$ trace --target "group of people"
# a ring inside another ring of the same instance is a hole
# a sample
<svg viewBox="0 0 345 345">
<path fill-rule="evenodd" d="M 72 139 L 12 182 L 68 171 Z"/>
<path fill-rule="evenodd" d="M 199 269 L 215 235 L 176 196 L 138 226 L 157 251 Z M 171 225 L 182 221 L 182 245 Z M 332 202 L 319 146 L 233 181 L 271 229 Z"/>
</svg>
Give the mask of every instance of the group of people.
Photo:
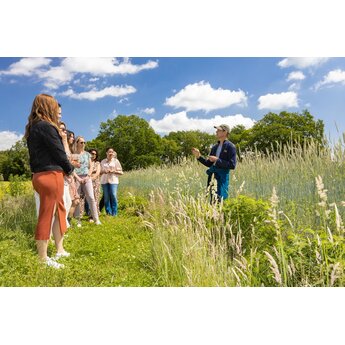
<svg viewBox="0 0 345 345">
<path fill-rule="evenodd" d="M 73 217 L 77 219 L 77 226 L 81 227 L 81 217 L 85 211 L 89 217 L 89 221 L 101 226 L 99 218 L 100 212 L 104 206 L 107 214 L 111 216 L 117 216 L 117 188 L 119 181 L 119 176 L 123 174 L 122 166 L 113 147 L 106 148 L 106 158 L 99 162 L 97 149 L 84 150 L 86 143 L 84 137 L 80 136 L 75 137 L 74 133 L 68 130 L 65 123 L 61 121 L 61 106 L 53 96 L 41 94 L 35 97 L 25 130 L 25 136 L 28 146 L 32 176 L 32 182 L 35 192 L 36 204 L 38 219 L 35 236 L 39 258 L 49 266 L 56 268 L 63 268 L 62 264 L 57 261 L 62 257 L 67 257 L 71 255 L 64 249 L 63 242 L 64 235 Z M 54 258 L 47 256 L 48 242 L 52 234 L 57 252 Z M 100 201 L 100 185 L 103 191 L 103 196 Z"/>
<path fill-rule="evenodd" d="M 64 249 L 63 242 L 64 235 L 73 216 L 77 219 L 77 226 L 81 226 L 81 217 L 84 211 L 88 214 L 89 220 L 97 225 L 101 224 L 99 219 L 100 211 L 105 205 L 106 215 L 117 216 L 117 189 L 120 177 L 123 173 L 121 164 L 114 149 L 110 147 L 106 149 L 106 158 L 99 162 L 97 149 L 84 150 L 86 143 L 84 137 L 80 136 L 75 137 L 74 133 L 68 130 L 65 123 L 61 121 L 61 106 L 54 97 L 46 94 L 40 94 L 35 97 L 25 130 L 25 137 L 28 145 L 32 175 L 32 183 L 35 191 L 38 220 L 35 235 L 39 258 L 49 266 L 56 268 L 64 267 L 57 261 L 62 257 L 67 257 L 71 255 Z M 236 148 L 228 139 L 230 129 L 228 125 L 215 126 L 218 142 L 212 148 L 210 154 L 207 158 L 202 157 L 199 149 L 193 147 L 192 152 L 199 162 L 207 166 L 208 188 L 217 180 L 216 202 L 228 198 L 230 171 L 236 167 Z M 57 252 L 54 258 L 48 257 L 47 252 L 48 244 L 51 234 L 53 235 Z M 100 201 L 100 186 L 102 186 L 103 196 Z"/>
</svg>

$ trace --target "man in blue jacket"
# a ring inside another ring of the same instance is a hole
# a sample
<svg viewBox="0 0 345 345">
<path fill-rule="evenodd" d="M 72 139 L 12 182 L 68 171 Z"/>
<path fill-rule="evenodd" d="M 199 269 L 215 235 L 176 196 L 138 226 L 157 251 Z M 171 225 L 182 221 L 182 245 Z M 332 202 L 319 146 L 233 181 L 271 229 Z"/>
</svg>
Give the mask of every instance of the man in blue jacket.
<svg viewBox="0 0 345 345">
<path fill-rule="evenodd" d="M 229 181 L 230 170 L 235 169 L 236 165 L 236 150 L 235 145 L 228 140 L 228 136 L 230 129 L 228 125 L 224 124 L 218 126 L 214 126 L 216 129 L 216 135 L 219 142 L 212 147 L 210 154 L 206 159 L 201 156 L 200 152 L 197 148 L 193 148 L 192 151 L 193 154 L 197 159 L 201 163 L 209 168 L 206 172 L 208 175 L 208 180 L 207 185 L 209 186 L 211 182 L 213 175 L 217 182 L 217 194 L 220 201 L 221 198 L 226 199 L 228 198 Z"/>
</svg>

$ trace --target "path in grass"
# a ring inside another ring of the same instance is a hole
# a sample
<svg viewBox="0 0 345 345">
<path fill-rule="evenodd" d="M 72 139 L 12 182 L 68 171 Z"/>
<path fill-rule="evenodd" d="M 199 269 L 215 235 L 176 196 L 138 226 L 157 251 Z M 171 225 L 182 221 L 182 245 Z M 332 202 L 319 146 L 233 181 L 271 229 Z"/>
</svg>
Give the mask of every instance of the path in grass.
<svg viewBox="0 0 345 345">
<path fill-rule="evenodd" d="M 0 286 L 73 286 L 77 287 L 86 286 L 157 286 L 156 279 L 150 265 L 151 259 L 151 233 L 143 227 L 140 218 L 132 216 L 122 216 L 114 217 L 101 217 L 102 225 L 98 226 L 84 221 L 82 228 L 73 227 L 68 231 L 65 241 L 65 249 L 71 253 L 70 258 L 65 258 L 58 261 L 65 264 L 65 268 L 58 270 L 47 268 L 38 262 L 32 234 L 27 234 L 19 230 L 10 230 L 0 229 Z M 49 244 L 49 255 L 55 255 L 54 244 Z"/>
</svg>

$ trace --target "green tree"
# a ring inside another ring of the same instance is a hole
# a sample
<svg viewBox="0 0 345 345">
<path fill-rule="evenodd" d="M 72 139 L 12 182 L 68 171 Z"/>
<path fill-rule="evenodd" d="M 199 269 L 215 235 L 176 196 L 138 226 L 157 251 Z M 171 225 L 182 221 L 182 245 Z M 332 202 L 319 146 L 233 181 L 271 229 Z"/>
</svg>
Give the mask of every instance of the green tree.
<svg viewBox="0 0 345 345">
<path fill-rule="evenodd" d="M 32 175 L 31 174 L 29 163 L 29 156 L 25 138 L 17 142 L 8 150 L 1 152 L 0 159 L 0 172 L 3 176 L 4 180 L 9 180 L 10 175 L 16 176 L 14 175 L 22 176 L 28 178 Z"/>
<path fill-rule="evenodd" d="M 276 150 L 279 145 L 293 144 L 299 142 L 301 143 L 313 140 L 323 146 L 324 138 L 324 124 L 322 120 L 315 120 L 308 110 L 305 110 L 301 113 L 291 113 L 284 111 L 277 114 L 271 112 L 267 114 L 249 130 L 247 130 L 247 138 L 242 133 L 242 144 L 240 141 L 240 147 L 254 149 L 255 146 L 261 152 Z"/>
<path fill-rule="evenodd" d="M 205 155 L 209 154 L 210 148 L 216 140 L 215 136 L 207 133 L 202 132 L 198 130 L 193 131 L 183 131 L 171 132 L 163 138 L 174 141 L 178 147 L 178 156 L 179 158 L 191 156 L 191 149 L 194 147 L 199 148 L 200 152 Z"/>
<path fill-rule="evenodd" d="M 178 161 L 178 157 L 180 156 L 181 147 L 177 144 L 177 142 L 171 139 L 167 139 L 166 137 L 163 137 L 161 141 L 162 145 L 162 153 L 161 158 L 164 163 L 175 163 Z"/>
<path fill-rule="evenodd" d="M 125 116 L 127 115 L 119 115 L 114 119 L 110 119 L 106 122 L 101 122 L 100 129 L 98 136 L 93 140 L 88 143 L 88 148 L 94 147 L 100 151 L 100 158 L 104 158 L 106 155 L 106 147 L 113 147 L 117 153 L 119 159 L 125 170 L 128 170 L 141 167 L 146 167 L 153 164 L 157 164 L 161 163 L 162 147 L 161 138 L 149 125 L 147 121 L 135 115 Z"/>
</svg>

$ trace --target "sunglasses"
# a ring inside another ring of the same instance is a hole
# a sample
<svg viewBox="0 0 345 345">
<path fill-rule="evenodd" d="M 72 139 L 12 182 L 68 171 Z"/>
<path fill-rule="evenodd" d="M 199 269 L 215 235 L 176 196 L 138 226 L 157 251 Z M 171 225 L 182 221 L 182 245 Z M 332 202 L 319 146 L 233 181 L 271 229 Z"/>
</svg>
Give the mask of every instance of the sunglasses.
<svg viewBox="0 0 345 345">
<path fill-rule="evenodd" d="M 80 141 L 78 143 L 82 144 L 86 144 L 86 142 L 82 141 L 84 142 Z"/>
</svg>

